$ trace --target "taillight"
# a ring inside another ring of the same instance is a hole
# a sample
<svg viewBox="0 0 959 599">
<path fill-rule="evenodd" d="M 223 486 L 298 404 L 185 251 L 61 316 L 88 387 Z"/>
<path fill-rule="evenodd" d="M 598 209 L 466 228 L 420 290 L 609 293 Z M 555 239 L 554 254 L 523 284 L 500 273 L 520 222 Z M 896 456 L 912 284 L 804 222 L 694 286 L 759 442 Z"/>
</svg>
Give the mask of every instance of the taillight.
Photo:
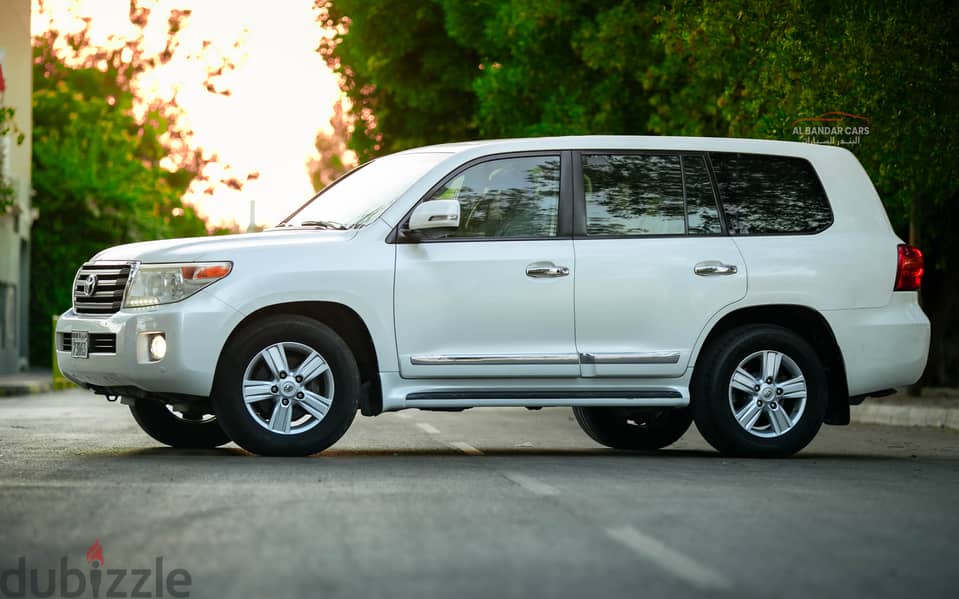
<svg viewBox="0 0 959 599">
<path fill-rule="evenodd" d="M 924 271 L 923 258 L 921 251 L 917 248 L 901 243 L 898 247 L 898 263 L 894 291 L 914 291 L 919 289 Z"/>
</svg>

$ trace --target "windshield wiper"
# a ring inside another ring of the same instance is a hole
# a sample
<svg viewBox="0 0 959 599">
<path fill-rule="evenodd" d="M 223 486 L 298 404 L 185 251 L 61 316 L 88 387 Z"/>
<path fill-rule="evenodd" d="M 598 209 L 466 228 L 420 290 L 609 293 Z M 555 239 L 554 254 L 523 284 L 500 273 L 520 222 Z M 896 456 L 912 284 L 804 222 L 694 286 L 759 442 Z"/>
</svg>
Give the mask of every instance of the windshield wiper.
<svg viewBox="0 0 959 599">
<path fill-rule="evenodd" d="M 332 221 L 320 220 L 306 220 L 296 224 L 289 224 L 285 226 L 292 226 L 313 227 L 322 229 L 341 230 L 346 230 L 349 228 L 342 224 Z"/>
</svg>

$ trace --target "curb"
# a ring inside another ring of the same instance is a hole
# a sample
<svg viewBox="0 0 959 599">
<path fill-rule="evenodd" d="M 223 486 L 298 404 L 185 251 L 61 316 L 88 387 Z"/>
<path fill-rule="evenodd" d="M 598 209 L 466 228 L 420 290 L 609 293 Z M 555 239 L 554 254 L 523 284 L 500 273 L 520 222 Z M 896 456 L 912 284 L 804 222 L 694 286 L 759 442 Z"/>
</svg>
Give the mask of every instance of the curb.
<svg viewBox="0 0 959 599">
<path fill-rule="evenodd" d="M 69 389 L 77 387 L 69 381 L 57 381 L 47 380 L 45 381 L 22 381 L 0 382 L 0 398 L 9 398 L 35 394 L 48 393 L 54 391 Z"/>
<path fill-rule="evenodd" d="M 42 383 L 38 382 L 10 383 L 0 386 L 0 397 L 10 397 L 49 392 L 53 390 L 53 383 L 51 381 Z"/>
<path fill-rule="evenodd" d="M 870 404 L 868 399 L 864 404 L 851 407 L 851 421 L 854 423 L 920 427 L 929 427 L 959 430 L 959 404 L 955 407 L 948 407 L 932 405 L 910 405 L 896 405 L 885 403 L 876 403 Z"/>
</svg>

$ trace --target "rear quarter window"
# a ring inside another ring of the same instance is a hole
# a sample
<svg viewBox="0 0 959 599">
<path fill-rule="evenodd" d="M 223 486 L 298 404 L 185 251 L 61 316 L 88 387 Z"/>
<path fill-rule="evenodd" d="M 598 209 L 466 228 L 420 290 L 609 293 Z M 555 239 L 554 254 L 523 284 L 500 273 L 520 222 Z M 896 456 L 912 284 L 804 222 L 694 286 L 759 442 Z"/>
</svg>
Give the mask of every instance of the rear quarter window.
<svg viewBox="0 0 959 599">
<path fill-rule="evenodd" d="M 812 234 L 826 229 L 833 223 L 833 215 L 825 191 L 812 165 L 804 158 L 738 153 L 710 153 L 709 156 L 717 182 L 717 186 L 729 233 L 733 235 Z"/>
</svg>

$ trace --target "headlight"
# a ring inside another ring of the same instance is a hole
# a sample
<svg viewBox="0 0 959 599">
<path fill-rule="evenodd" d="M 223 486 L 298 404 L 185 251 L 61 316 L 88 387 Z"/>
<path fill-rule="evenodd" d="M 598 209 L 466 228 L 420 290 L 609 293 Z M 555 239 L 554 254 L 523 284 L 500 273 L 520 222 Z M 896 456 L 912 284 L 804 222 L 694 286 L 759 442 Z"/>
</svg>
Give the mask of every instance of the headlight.
<svg viewBox="0 0 959 599">
<path fill-rule="evenodd" d="M 232 268 L 232 262 L 205 262 L 203 263 L 157 264 L 141 264 L 134 274 L 127 291 L 124 307 L 131 308 L 152 306 L 176 302 L 186 298 L 229 274 Z"/>
</svg>

